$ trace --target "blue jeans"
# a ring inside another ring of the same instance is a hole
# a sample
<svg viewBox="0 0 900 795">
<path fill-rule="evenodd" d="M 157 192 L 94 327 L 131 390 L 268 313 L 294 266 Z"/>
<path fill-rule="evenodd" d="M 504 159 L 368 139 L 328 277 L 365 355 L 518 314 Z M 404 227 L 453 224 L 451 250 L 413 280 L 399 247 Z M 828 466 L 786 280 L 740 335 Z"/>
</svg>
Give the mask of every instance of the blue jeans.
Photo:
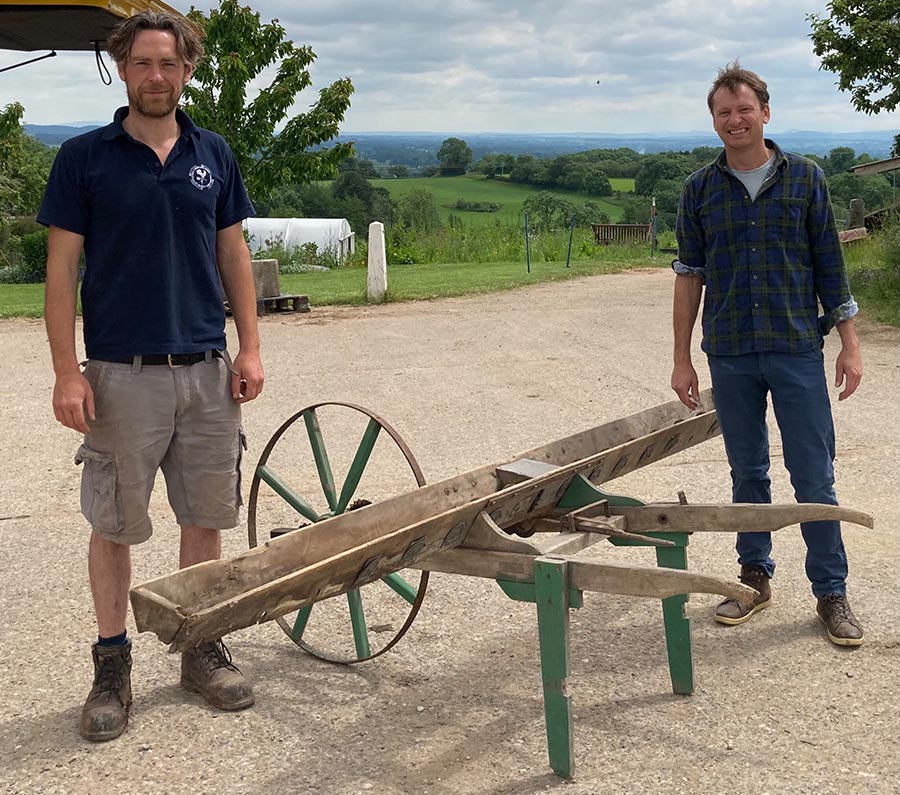
<svg viewBox="0 0 900 795">
<path fill-rule="evenodd" d="M 836 504 L 833 463 L 835 452 L 834 429 L 821 349 L 792 354 L 764 352 L 735 356 L 708 356 L 718 418 L 731 470 L 734 503 L 771 503 L 769 446 L 766 422 L 767 395 L 771 392 L 775 416 L 782 438 L 784 460 L 798 502 Z M 845 593 L 848 568 L 839 521 L 802 522 L 801 533 L 807 546 L 806 573 L 816 597 L 830 593 Z M 736 548 L 739 564 L 762 567 L 770 577 L 775 573 L 770 532 L 745 532 L 737 534 Z"/>
</svg>

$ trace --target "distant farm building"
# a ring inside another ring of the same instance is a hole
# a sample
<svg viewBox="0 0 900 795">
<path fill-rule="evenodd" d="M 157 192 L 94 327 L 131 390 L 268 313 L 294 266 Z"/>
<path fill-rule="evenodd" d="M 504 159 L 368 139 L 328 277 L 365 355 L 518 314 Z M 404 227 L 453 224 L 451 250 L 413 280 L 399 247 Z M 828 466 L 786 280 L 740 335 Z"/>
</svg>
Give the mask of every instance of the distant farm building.
<svg viewBox="0 0 900 795">
<path fill-rule="evenodd" d="M 280 246 L 290 249 L 314 242 L 318 252 L 330 251 L 340 260 L 355 252 L 355 235 L 346 219 L 282 218 L 250 218 L 243 223 L 250 237 L 249 245 L 251 254 L 256 255 L 260 250 Z"/>
</svg>

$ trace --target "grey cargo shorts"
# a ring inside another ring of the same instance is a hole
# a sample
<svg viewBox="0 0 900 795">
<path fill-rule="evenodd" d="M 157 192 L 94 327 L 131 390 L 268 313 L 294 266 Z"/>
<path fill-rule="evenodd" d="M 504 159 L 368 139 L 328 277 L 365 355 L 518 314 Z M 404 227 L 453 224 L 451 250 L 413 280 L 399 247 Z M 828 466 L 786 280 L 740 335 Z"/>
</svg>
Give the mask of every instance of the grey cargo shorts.
<svg viewBox="0 0 900 795">
<path fill-rule="evenodd" d="M 81 511 L 96 533 L 113 542 L 130 545 L 146 541 L 153 532 L 147 509 L 158 469 L 163 469 L 169 502 L 179 525 L 193 525 L 213 529 L 231 528 L 239 524 L 241 503 L 240 466 L 242 451 L 246 446 L 241 427 L 241 408 L 231 397 L 231 374 L 225 360 L 208 357 L 206 361 L 173 368 L 166 365 L 141 366 L 92 360 L 86 364 L 84 373 L 94 392 L 96 417 L 74 459 L 84 465 L 81 487 Z"/>
</svg>

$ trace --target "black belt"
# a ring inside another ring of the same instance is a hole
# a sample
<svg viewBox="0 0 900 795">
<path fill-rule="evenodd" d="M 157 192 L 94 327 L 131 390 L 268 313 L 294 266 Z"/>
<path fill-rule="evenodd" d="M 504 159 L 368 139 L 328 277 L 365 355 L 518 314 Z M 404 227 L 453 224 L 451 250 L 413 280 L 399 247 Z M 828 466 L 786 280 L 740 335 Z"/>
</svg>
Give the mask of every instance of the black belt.
<svg viewBox="0 0 900 795">
<path fill-rule="evenodd" d="M 198 352 L 194 353 L 174 354 L 147 354 L 141 355 L 141 366 L 155 366 L 166 365 L 172 367 L 191 365 L 204 361 L 206 357 L 206 352 Z M 133 364 L 136 356 L 129 357 L 105 357 L 100 361 L 123 364 Z M 223 353 L 216 349 L 211 350 L 212 358 L 223 358 Z"/>
</svg>

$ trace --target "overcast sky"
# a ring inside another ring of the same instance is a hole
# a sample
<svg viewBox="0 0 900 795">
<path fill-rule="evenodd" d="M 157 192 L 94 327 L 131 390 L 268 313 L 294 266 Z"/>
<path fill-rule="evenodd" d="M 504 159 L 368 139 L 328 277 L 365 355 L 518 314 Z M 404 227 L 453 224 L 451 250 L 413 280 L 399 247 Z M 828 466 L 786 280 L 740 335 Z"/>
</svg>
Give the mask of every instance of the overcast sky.
<svg viewBox="0 0 900 795">
<path fill-rule="evenodd" d="M 825 0 L 520 0 L 302 0 L 255 0 L 254 7 L 265 21 L 278 17 L 295 43 L 311 44 L 318 57 L 312 68 L 314 92 L 301 95 L 298 107 L 314 101 L 317 90 L 341 76 L 350 76 L 356 88 L 343 131 L 528 132 L 674 132 L 710 129 L 704 98 L 717 69 L 736 57 L 768 81 L 772 102 L 771 132 L 793 129 L 836 131 L 900 129 L 900 113 L 867 116 L 853 111 L 848 96 L 837 91 L 834 74 L 821 71 L 808 36 L 807 12 L 825 14 Z M 100 82 L 92 53 L 60 53 L 59 57 L 0 74 L 0 106 L 17 99 L 26 107 L 26 122 L 44 124 L 107 120 L 124 99 L 124 88 L 116 76 L 111 87 Z M 0 51 L 0 67 L 31 57 L 21 52 Z M 168 0 L 185 12 L 189 3 Z M 206 10 L 216 3 L 198 2 Z"/>
</svg>

